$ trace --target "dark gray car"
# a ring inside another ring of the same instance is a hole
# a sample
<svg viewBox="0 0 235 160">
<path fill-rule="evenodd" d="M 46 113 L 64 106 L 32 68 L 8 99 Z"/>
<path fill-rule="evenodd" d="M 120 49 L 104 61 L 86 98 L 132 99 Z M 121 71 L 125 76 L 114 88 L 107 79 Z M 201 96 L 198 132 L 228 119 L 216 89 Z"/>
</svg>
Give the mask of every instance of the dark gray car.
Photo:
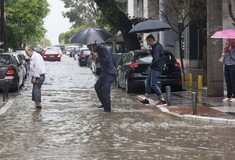
<svg viewBox="0 0 235 160">
<path fill-rule="evenodd" d="M 13 90 L 14 91 L 19 91 L 19 88 L 24 85 L 24 68 L 22 63 L 17 61 L 16 57 L 12 54 L 14 53 L 1 53 L 0 56 L 0 87 L 2 90 L 5 85 L 5 81 L 9 82 L 8 83 L 8 88 Z"/>
</svg>

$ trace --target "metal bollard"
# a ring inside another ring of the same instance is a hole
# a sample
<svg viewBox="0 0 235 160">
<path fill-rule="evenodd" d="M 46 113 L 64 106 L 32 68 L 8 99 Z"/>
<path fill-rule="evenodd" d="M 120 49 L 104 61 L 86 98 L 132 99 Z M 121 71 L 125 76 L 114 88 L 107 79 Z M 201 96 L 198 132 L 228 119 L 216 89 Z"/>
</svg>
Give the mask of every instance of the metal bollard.
<svg viewBox="0 0 235 160">
<path fill-rule="evenodd" d="M 202 82 L 203 84 L 202 79 L 202 75 L 198 75 L 198 89 L 201 90 L 202 88 Z"/>
<path fill-rule="evenodd" d="M 8 80 L 5 80 L 5 90 L 6 98 L 8 101 L 9 96 L 8 91 Z"/>
<path fill-rule="evenodd" d="M 5 90 L 5 86 L 2 87 L 3 95 L 3 102 L 5 102 L 6 98 Z"/>
<path fill-rule="evenodd" d="M 196 92 L 192 92 L 192 107 L 193 115 L 197 115 L 197 93 Z"/>
<path fill-rule="evenodd" d="M 191 87 L 192 87 L 192 74 L 190 72 L 188 75 L 188 86 Z"/>
<path fill-rule="evenodd" d="M 171 87 L 170 86 L 166 86 L 165 90 L 166 88 L 166 98 L 167 106 L 171 106 Z"/>
</svg>

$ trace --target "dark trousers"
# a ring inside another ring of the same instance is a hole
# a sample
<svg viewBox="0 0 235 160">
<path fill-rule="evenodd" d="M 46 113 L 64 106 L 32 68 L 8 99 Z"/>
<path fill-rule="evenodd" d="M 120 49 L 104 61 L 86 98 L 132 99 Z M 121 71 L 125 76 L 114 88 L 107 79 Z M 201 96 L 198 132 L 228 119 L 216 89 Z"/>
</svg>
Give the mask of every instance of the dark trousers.
<svg viewBox="0 0 235 160">
<path fill-rule="evenodd" d="M 37 102 L 41 102 L 41 87 L 44 82 L 45 78 L 45 75 L 41 75 L 40 78 L 36 78 L 36 82 L 33 84 L 32 97 L 32 101 Z"/>
<path fill-rule="evenodd" d="M 224 70 L 225 77 L 227 89 L 227 97 L 230 98 L 235 98 L 235 65 L 225 65 Z"/>
<path fill-rule="evenodd" d="M 104 108 L 105 111 L 111 111 L 111 97 L 110 99 L 111 86 L 115 78 L 115 75 L 114 74 L 110 74 L 105 73 L 101 74 L 95 85 L 95 90 L 99 99 L 101 103 Z"/>
</svg>

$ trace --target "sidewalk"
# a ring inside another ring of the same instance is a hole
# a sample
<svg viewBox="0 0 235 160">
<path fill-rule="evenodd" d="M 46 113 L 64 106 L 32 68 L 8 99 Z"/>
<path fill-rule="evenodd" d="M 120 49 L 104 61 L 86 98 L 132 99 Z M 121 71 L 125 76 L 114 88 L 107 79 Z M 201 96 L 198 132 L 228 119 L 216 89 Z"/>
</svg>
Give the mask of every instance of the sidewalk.
<svg viewBox="0 0 235 160">
<path fill-rule="evenodd" d="M 184 119 L 199 120 L 213 122 L 217 122 L 230 123 L 235 124 L 235 103 L 229 102 L 224 102 L 221 100 L 225 97 L 207 97 L 207 88 L 203 88 L 202 90 L 196 90 L 197 94 L 197 114 L 193 116 L 192 101 L 192 91 L 172 92 L 171 93 L 170 97 L 171 101 L 171 105 L 163 107 L 155 106 L 156 96 L 155 94 L 151 94 L 150 97 L 150 102 L 149 106 L 155 107 L 163 112 L 164 112 L 180 117 Z M 138 99 L 142 100 L 146 97 L 144 96 L 138 96 Z M 164 96 L 166 97 L 166 95 L 164 92 Z"/>
</svg>

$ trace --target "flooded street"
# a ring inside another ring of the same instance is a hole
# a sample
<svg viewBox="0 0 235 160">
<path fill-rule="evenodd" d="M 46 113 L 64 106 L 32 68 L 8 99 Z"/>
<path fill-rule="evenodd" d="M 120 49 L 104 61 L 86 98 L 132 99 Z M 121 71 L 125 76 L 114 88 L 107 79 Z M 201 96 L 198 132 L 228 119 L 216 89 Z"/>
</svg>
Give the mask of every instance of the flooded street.
<svg viewBox="0 0 235 160">
<path fill-rule="evenodd" d="M 32 85 L 28 79 L 24 87 L 16 97 L 12 107 L 6 112 L 0 116 L 0 160 L 108 160 L 112 159 L 123 160 L 129 159 L 140 160 L 148 159 L 153 160 L 233 160 L 235 156 L 235 126 L 222 124 L 212 124 L 201 122 L 196 122 L 184 121 L 180 119 L 145 106 L 137 102 L 137 94 L 126 94 L 123 90 L 113 87 L 112 94 L 112 113 L 107 113 L 97 107 L 100 105 L 93 87 L 97 78 L 88 67 L 79 67 L 76 61 L 71 58 L 64 55 L 61 62 L 46 62 L 47 75 L 42 90 L 43 109 L 40 111 L 35 109 L 31 96 Z"/>
</svg>

